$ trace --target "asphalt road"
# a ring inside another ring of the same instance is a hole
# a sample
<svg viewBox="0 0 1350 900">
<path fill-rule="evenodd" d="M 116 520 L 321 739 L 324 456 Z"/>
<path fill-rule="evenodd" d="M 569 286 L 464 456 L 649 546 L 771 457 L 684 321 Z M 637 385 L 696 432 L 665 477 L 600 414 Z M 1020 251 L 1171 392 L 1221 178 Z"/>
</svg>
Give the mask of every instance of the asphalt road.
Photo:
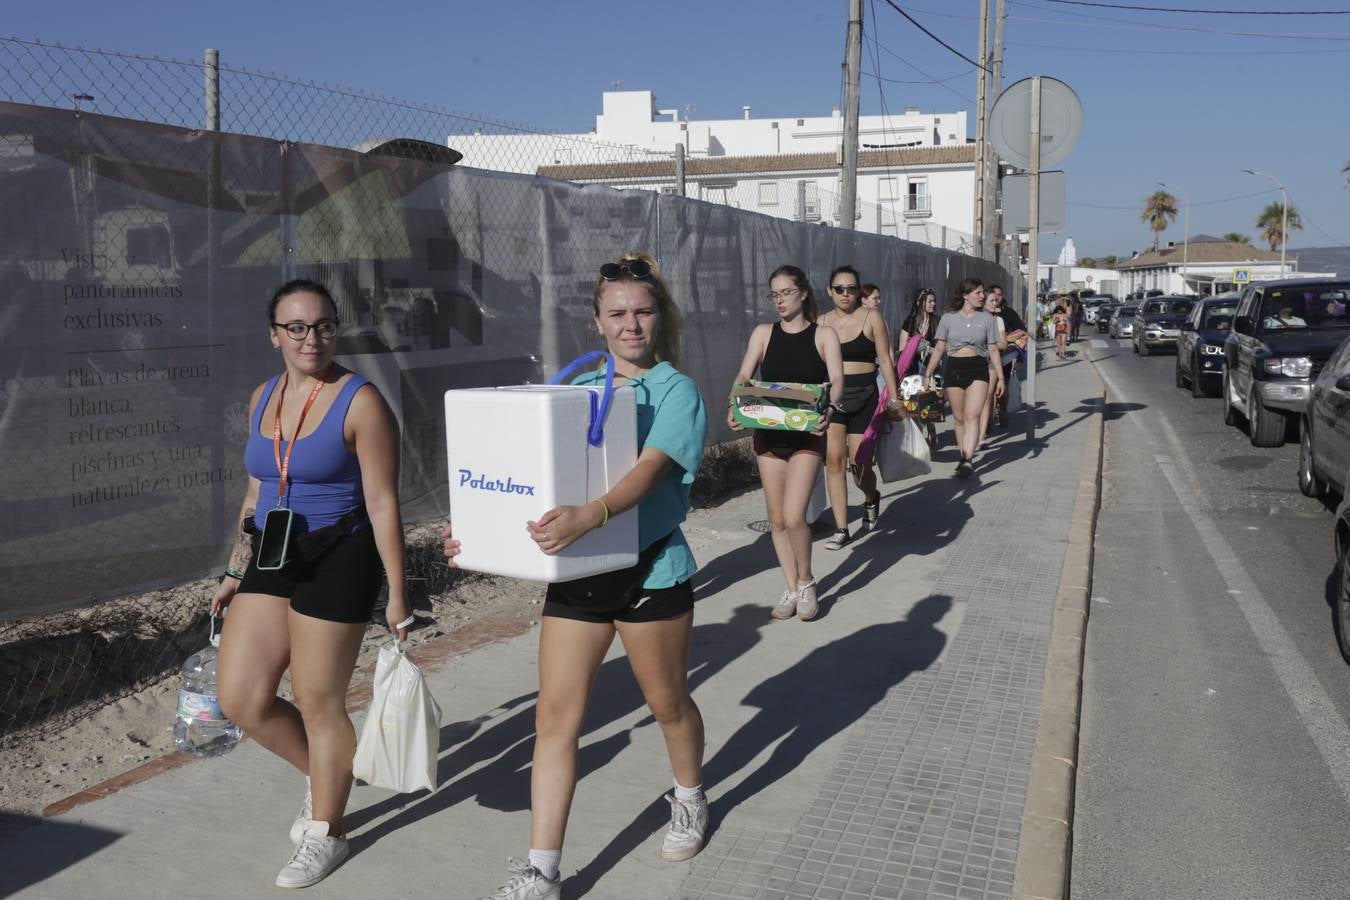
<svg viewBox="0 0 1350 900">
<path fill-rule="evenodd" d="M 1075 344 L 1080 355 L 1063 365 L 1088 368 L 1080 354 L 1090 355 L 1108 387 L 1103 497 L 1095 541 L 1093 596 L 1088 630 L 1072 868 L 1072 895 L 1080 898 L 1345 898 L 1350 894 L 1350 669 L 1338 654 L 1327 597 L 1333 561 L 1331 512 L 1322 502 L 1302 497 L 1296 483 L 1297 444 L 1275 449 L 1253 448 L 1242 430 L 1223 426 L 1219 399 L 1196 399 L 1174 386 L 1174 355 L 1137 356 L 1114 341 Z"/>
</svg>

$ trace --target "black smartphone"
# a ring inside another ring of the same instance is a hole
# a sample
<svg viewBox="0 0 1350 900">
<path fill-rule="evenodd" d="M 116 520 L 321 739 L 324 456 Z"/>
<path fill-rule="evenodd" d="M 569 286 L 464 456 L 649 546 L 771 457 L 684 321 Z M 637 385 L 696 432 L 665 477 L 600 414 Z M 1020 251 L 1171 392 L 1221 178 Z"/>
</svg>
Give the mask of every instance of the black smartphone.
<svg viewBox="0 0 1350 900">
<path fill-rule="evenodd" d="M 268 511 L 265 518 L 255 563 L 258 570 L 281 570 L 288 560 L 294 520 L 292 510 L 279 507 Z"/>
</svg>

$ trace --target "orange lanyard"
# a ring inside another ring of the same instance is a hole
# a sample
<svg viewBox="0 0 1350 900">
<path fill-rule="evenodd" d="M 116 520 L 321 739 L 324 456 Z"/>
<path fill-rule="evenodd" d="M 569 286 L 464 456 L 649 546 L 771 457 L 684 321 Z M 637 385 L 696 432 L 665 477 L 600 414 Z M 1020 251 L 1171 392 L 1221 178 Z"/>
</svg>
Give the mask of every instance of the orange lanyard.
<svg viewBox="0 0 1350 900">
<path fill-rule="evenodd" d="M 328 371 L 327 367 L 319 376 L 303 407 L 292 438 L 288 445 L 284 460 L 281 454 L 280 447 L 282 431 L 282 406 L 284 402 L 285 391 L 289 380 L 289 372 L 287 372 L 283 381 L 276 411 L 273 436 L 274 455 L 279 472 L 278 505 L 283 507 L 289 470 L 289 462 L 306 416 L 324 385 Z"/>
</svg>

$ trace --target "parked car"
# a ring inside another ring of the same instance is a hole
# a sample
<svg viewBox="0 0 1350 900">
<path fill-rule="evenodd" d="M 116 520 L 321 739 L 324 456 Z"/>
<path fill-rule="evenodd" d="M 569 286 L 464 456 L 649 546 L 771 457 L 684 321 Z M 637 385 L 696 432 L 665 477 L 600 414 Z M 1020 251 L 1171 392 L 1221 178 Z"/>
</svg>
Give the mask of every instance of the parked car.
<svg viewBox="0 0 1350 900">
<path fill-rule="evenodd" d="M 1115 310 L 1110 322 L 1108 329 L 1109 336 L 1115 338 L 1123 338 L 1132 337 L 1137 307 L 1133 305 L 1123 305 Z"/>
<path fill-rule="evenodd" d="M 1343 497 L 1350 488 L 1350 336 L 1334 352 L 1311 385 L 1309 399 L 1300 424 L 1299 488 L 1309 497 L 1321 497 L 1333 492 Z"/>
<path fill-rule="evenodd" d="M 1175 377 L 1177 388 L 1189 387 L 1193 397 L 1215 396 L 1221 382 L 1224 362 L 1223 347 L 1230 332 L 1240 294 L 1230 293 L 1207 298 L 1197 302 L 1187 320 L 1182 324 L 1177 346 Z"/>
<path fill-rule="evenodd" d="M 1350 331 L 1350 281 L 1322 279 L 1291 279 L 1253 284 L 1244 291 L 1224 351 L 1223 403 L 1225 424 L 1235 425 L 1245 417 L 1252 445 L 1262 447 L 1282 446 L 1289 432 L 1296 430 L 1307 407 L 1313 382 Z"/>
<path fill-rule="evenodd" d="M 1083 301 L 1083 324 L 1095 325 L 1104 313 L 1109 315 L 1110 311 L 1114 308 L 1115 301 L 1107 296 L 1098 295 Z"/>
<path fill-rule="evenodd" d="M 1147 357 L 1153 349 L 1164 347 L 1175 347 L 1180 333 L 1180 327 L 1192 310 L 1195 302 L 1190 298 L 1175 296 L 1162 296 L 1147 299 L 1137 307 L 1132 337 L 1135 352 Z"/>
<path fill-rule="evenodd" d="M 1343 499 L 1337 510 L 1334 532 L 1335 567 L 1333 573 L 1334 627 L 1341 655 L 1346 662 L 1350 664 L 1350 499 Z"/>
</svg>

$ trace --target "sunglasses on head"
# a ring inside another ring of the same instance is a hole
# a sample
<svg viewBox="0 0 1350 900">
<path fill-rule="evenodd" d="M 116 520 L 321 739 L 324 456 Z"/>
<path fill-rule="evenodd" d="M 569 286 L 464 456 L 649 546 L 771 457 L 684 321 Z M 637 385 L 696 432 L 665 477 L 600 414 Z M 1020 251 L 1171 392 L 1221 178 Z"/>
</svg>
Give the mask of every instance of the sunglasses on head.
<svg viewBox="0 0 1350 900">
<path fill-rule="evenodd" d="M 641 260 L 629 260 L 622 263 L 606 263 L 600 267 L 599 274 L 605 281 L 613 281 L 618 279 L 626 272 L 632 277 L 638 279 L 645 279 L 651 276 L 652 270 L 649 264 Z"/>
</svg>

